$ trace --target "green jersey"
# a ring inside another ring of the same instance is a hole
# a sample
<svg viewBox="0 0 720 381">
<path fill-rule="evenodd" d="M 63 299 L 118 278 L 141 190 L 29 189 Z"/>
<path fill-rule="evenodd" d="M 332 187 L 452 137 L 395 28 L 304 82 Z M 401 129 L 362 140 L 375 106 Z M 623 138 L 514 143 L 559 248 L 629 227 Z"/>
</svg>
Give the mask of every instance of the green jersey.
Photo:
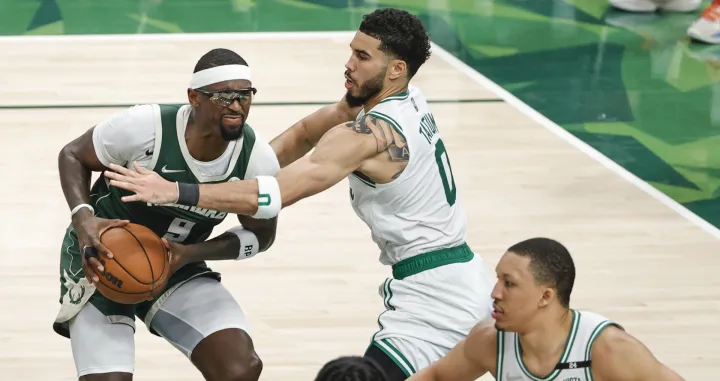
<svg viewBox="0 0 720 381">
<path fill-rule="evenodd" d="M 136 106 L 125 110 L 98 124 L 93 131 L 93 144 L 98 160 L 106 166 L 111 163 L 131 168 L 133 161 L 168 180 L 192 183 L 214 183 L 254 178 L 261 175 L 274 175 L 280 168 L 272 147 L 245 124 L 241 138 L 229 143 L 227 149 L 216 159 L 210 162 L 197 161 L 190 155 L 185 139 L 185 131 L 192 109 L 189 105 L 153 105 Z M 214 228 L 224 220 L 226 213 L 201 208 L 176 205 L 155 205 L 139 202 L 125 203 L 120 198 L 131 193 L 109 185 L 107 179 L 102 176 L 92 185 L 90 203 L 94 208 L 98 217 L 110 219 L 125 219 L 148 227 L 161 237 L 183 244 L 190 244 L 205 241 Z M 106 299 L 83 277 L 81 251 L 75 229 L 70 225 L 66 232 L 61 249 L 60 272 L 60 296 L 61 309 L 53 326 L 57 333 L 69 337 L 68 322 L 89 302 L 114 321 L 134 325 L 134 315 L 149 323 L 157 310 L 154 306 L 157 299 L 135 305 L 123 305 Z M 184 283 L 196 277 L 207 276 L 219 279 L 220 275 L 208 268 L 204 262 L 187 264 L 171 276 L 164 295 L 170 293 Z"/>
<path fill-rule="evenodd" d="M 92 187 L 90 200 L 96 211 L 98 217 L 124 219 L 148 227 L 159 236 L 178 243 L 189 244 L 205 241 L 215 227 L 224 220 L 227 213 L 206 209 L 173 204 L 167 205 L 155 205 L 142 202 L 125 203 L 120 198 L 133 193 L 109 185 L 106 177 L 101 177 Z M 256 141 L 255 131 L 248 125 L 244 126 L 241 138 L 228 147 L 229 161 L 225 172 L 208 176 L 202 173 L 189 153 L 185 142 L 183 125 L 177 125 L 184 122 L 184 118 L 178 116 L 182 106 L 159 105 L 161 126 L 155 137 L 155 143 L 152 149 L 141 153 L 148 153 L 152 156 L 149 168 L 167 180 L 189 183 L 215 183 L 245 179 L 250 160 Z"/>
</svg>

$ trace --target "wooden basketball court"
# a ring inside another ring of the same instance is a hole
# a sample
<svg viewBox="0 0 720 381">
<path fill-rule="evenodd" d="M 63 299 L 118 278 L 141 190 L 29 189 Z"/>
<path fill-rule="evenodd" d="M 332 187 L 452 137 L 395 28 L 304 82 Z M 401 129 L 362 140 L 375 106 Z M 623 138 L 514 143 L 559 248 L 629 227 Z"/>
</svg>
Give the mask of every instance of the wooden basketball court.
<svg viewBox="0 0 720 381">
<path fill-rule="evenodd" d="M 591 309 L 614 319 L 647 344 L 657 356 L 689 380 L 704 380 L 720 372 L 720 231 L 677 211 L 677 205 L 660 196 L 654 197 L 626 173 L 583 152 L 583 146 L 491 84 L 436 48 L 434 55 L 413 81 L 428 97 L 451 159 L 459 198 L 469 215 L 469 245 L 486 260 L 490 272 L 507 246 L 534 236 L 552 237 L 566 244 L 575 258 L 578 275 L 571 305 L 580 309 Z M 184 102 L 191 73 L 198 58 L 213 47 L 225 47 L 239 52 L 252 65 L 258 94 L 248 122 L 268 140 L 321 105 L 306 103 L 335 101 L 343 96 L 343 74 L 351 33 L 278 34 L 0 38 L 0 104 L 39 107 L 0 109 L 0 177 L 0 206 L 7 216 L 0 221 L 0 339 L 0 379 L 35 381 L 76 379 L 69 341 L 53 333 L 51 326 L 59 307 L 58 263 L 62 238 L 70 219 L 57 174 L 57 155 L 62 146 L 122 107 L 90 107 L 94 105 L 130 105 L 138 103 Z M 378 263 L 378 252 L 367 229 L 350 208 L 346 180 L 329 190 L 282 211 L 277 241 L 271 250 L 248 261 L 211 263 L 246 311 L 256 347 L 265 364 L 262 381 L 311 380 L 324 362 L 341 355 L 362 354 L 377 328 L 377 315 L 384 307 L 377 288 L 391 272 Z M 165 341 L 153 335 L 137 320 L 135 380 L 197 380 L 202 378 L 188 360 Z M 238 223 L 234 217 L 228 217 L 216 234 Z"/>
</svg>

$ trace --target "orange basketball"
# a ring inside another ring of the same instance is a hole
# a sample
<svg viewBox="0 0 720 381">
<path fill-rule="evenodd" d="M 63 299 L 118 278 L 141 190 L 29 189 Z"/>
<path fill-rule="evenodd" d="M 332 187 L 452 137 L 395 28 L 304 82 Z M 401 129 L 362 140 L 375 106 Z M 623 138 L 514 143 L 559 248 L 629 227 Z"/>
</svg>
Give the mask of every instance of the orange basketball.
<svg viewBox="0 0 720 381">
<path fill-rule="evenodd" d="M 98 252 L 98 260 L 104 265 L 104 272 L 100 273 L 93 267 L 99 279 L 97 286 L 98 290 L 107 298 L 113 301 L 124 304 L 135 304 L 152 299 L 164 290 L 167 282 L 169 271 L 169 260 L 167 251 L 160 238 L 151 230 L 144 226 L 132 223 L 121 227 L 117 227 L 106 230 L 100 237 L 101 241 L 113 255 L 112 259 Z"/>
</svg>

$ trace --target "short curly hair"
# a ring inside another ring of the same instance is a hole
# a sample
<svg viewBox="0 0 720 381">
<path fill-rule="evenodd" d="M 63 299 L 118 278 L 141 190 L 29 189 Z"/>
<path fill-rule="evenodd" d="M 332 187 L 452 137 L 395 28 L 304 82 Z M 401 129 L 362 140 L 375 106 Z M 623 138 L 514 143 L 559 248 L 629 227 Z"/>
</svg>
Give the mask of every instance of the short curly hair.
<svg viewBox="0 0 720 381">
<path fill-rule="evenodd" d="M 242 65 L 249 66 L 245 60 L 238 54 L 232 50 L 221 48 L 217 48 L 211 50 L 202 56 L 198 61 L 194 69 L 194 73 L 207 69 L 219 66 L 230 65 Z"/>
<path fill-rule="evenodd" d="M 381 41 L 380 51 L 390 54 L 406 62 L 409 78 L 413 77 L 430 56 L 430 39 L 420 19 L 406 11 L 393 8 L 382 8 L 363 16 L 359 31 Z"/>
<path fill-rule="evenodd" d="M 523 257 L 530 257 L 530 262 L 529 267 L 537 284 L 549 286 L 556 290 L 559 301 L 564 307 L 569 308 L 570 298 L 576 276 L 574 262 L 568 250 L 560 243 L 552 239 L 546 238 L 533 238 L 518 243 L 510 247 L 507 251 Z"/>
</svg>

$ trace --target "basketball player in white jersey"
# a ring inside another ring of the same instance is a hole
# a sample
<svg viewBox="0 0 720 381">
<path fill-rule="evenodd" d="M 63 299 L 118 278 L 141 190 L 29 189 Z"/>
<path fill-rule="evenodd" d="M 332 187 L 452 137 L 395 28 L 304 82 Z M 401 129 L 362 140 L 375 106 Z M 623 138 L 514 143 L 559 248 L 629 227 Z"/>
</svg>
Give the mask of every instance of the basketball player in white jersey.
<svg viewBox="0 0 720 381">
<path fill-rule="evenodd" d="M 615 323 L 598 314 L 569 308 L 570 297 L 575 277 L 575 268 L 570 254 L 564 246 L 553 240 L 545 238 L 534 238 L 516 244 L 508 249 L 497 265 L 496 271 L 498 280 L 492 292 L 495 301 L 493 319 L 479 323 L 470 335 L 441 360 L 413 376 L 407 381 L 472 381 L 489 372 L 499 381 L 536 381 L 540 380 L 577 381 L 683 381 L 680 376 L 658 361 L 645 346 Z"/>
<path fill-rule="evenodd" d="M 466 336 L 477 321 L 491 314 L 490 283 L 481 258 L 474 254 L 466 242 L 467 225 L 453 177 L 450 160 L 434 117 L 422 92 L 408 83 L 429 56 L 430 41 L 420 20 L 407 12 L 395 9 L 381 9 L 366 15 L 350 45 L 352 53 L 346 64 L 346 96 L 343 102 L 321 110 L 292 127 L 272 143 L 283 167 L 275 176 L 259 176 L 254 180 L 212 185 L 195 185 L 169 182 L 139 167 L 132 171 L 115 165 L 107 174 L 112 185 L 136 193 L 123 199 L 127 202 L 177 203 L 271 219 L 284 207 L 329 188 L 347 177 L 350 185 L 349 198 L 356 213 L 368 226 L 380 250 L 380 262 L 392 267 L 393 277 L 385 280 L 379 289 L 386 309 L 378 318 L 379 328 L 365 354 L 382 366 L 391 381 L 403 380 L 439 359 Z M 362 107 L 354 121 L 330 127 L 328 121 L 347 121 L 353 107 Z M 313 154 L 304 155 L 317 143 Z"/>
</svg>

